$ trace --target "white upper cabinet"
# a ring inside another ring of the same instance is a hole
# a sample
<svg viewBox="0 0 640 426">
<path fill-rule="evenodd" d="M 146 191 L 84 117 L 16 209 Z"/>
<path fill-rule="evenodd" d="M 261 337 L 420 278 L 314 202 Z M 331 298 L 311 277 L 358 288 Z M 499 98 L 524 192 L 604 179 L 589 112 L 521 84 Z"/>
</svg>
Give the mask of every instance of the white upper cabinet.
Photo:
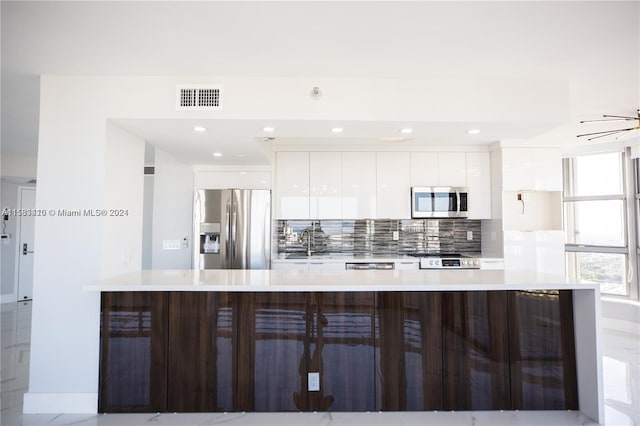
<svg viewBox="0 0 640 426">
<path fill-rule="evenodd" d="M 410 199 L 411 177 L 410 169 L 411 161 L 409 152 L 376 152 L 377 172 L 377 218 L 410 219 Z"/>
<path fill-rule="evenodd" d="M 276 185 L 275 189 L 276 199 L 276 209 L 275 218 L 280 219 L 310 219 L 309 198 L 309 152 L 278 152 L 276 159 Z"/>
<path fill-rule="evenodd" d="M 376 201 L 377 197 L 376 190 L 376 156 L 375 152 L 342 152 L 342 217 L 348 219 L 364 219 L 376 217 Z"/>
<path fill-rule="evenodd" d="M 411 160 L 411 186 L 419 187 L 424 186 L 431 186 L 438 185 L 438 152 L 413 152 L 410 154 Z"/>
<path fill-rule="evenodd" d="M 467 182 L 466 163 L 466 154 L 458 152 L 440 152 L 438 155 L 438 185 L 445 186 L 466 186 Z"/>
<path fill-rule="evenodd" d="M 275 179 L 275 219 L 365 219 L 380 218 L 407 219 L 411 217 L 410 193 L 412 186 L 467 186 L 469 190 L 469 219 L 491 219 L 490 155 L 485 152 L 464 153 L 450 152 L 292 152 L 283 151 L 276 154 Z M 536 168 L 541 176 L 550 176 L 550 170 L 542 166 L 550 161 L 544 155 L 540 155 Z M 534 168 L 533 156 L 529 156 L 528 163 L 530 169 Z M 548 182 L 541 178 L 540 183 Z M 520 186 L 516 189 L 527 189 Z"/>
<path fill-rule="evenodd" d="M 533 150 L 533 166 L 534 186 L 536 190 L 545 191 L 562 191 L 563 187 L 562 172 L 562 160 L 560 150 L 551 148 L 537 148 Z"/>
<path fill-rule="evenodd" d="M 562 164 L 560 151 L 552 148 L 502 148 L 502 155 L 503 179 L 503 190 L 531 190 L 562 191 Z"/>
<path fill-rule="evenodd" d="M 343 217 L 342 210 L 342 153 L 338 152 L 311 152 L 309 155 L 309 190 L 310 197 L 309 202 L 311 219 L 340 219 Z"/>
<path fill-rule="evenodd" d="M 469 188 L 468 197 L 469 219 L 491 219 L 491 202 L 490 167 L 490 156 L 488 152 L 466 153 L 466 186 Z"/>
<path fill-rule="evenodd" d="M 411 152 L 411 186 L 466 186 L 467 181 L 466 158 L 466 154 L 457 152 Z"/>
</svg>

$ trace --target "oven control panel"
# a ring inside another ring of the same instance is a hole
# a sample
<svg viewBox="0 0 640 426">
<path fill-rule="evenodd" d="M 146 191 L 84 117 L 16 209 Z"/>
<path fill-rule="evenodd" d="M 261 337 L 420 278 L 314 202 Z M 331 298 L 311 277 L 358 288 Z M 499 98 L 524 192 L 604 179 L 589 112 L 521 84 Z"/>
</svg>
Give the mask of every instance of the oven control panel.
<svg viewBox="0 0 640 426">
<path fill-rule="evenodd" d="M 480 269 L 480 262 L 478 258 L 470 258 L 462 257 L 458 258 L 436 257 L 424 257 L 420 259 L 420 269 Z"/>
</svg>

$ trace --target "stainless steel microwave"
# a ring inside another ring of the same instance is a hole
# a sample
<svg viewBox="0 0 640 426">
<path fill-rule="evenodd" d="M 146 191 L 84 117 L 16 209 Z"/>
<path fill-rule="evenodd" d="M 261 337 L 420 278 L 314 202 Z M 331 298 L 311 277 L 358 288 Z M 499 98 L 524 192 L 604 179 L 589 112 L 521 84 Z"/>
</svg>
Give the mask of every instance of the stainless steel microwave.
<svg viewBox="0 0 640 426">
<path fill-rule="evenodd" d="M 461 218 L 468 217 L 468 188 L 464 187 L 412 187 L 411 194 L 412 218 Z"/>
</svg>

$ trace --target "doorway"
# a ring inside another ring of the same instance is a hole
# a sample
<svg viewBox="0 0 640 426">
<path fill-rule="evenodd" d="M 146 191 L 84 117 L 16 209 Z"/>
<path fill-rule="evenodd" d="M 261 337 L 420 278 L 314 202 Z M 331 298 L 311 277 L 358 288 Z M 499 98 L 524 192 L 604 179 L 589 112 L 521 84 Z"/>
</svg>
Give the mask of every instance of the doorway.
<svg viewBox="0 0 640 426">
<path fill-rule="evenodd" d="M 18 301 L 33 299 L 33 272 L 34 254 L 35 216 L 31 215 L 22 215 L 18 217 L 17 230 L 17 235 L 16 276 L 18 295 Z M 18 187 L 18 209 L 25 211 L 34 211 L 35 207 L 36 189 L 32 187 Z"/>
</svg>

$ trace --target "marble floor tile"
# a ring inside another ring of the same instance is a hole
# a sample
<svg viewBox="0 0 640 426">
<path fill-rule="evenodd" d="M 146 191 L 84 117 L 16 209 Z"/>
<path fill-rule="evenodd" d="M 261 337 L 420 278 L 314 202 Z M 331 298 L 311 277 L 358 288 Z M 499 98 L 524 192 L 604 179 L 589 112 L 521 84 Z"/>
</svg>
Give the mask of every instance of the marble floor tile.
<svg viewBox="0 0 640 426">
<path fill-rule="evenodd" d="M 0 426 L 13 426 L 73 425 L 82 426 L 200 426 L 219 425 L 242 426 L 322 426 L 326 425 L 399 426 L 427 425 L 448 426 L 466 425 L 477 426 L 563 426 L 594 425 L 596 424 L 579 412 L 573 411 L 437 412 L 305 413 L 241 413 L 131 414 L 54 414 L 22 415 L 22 400 L 28 386 L 28 370 L 30 343 L 31 303 L 0 304 L 1 338 Z M 604 328 L 602 335 L 602 344 L 604 377 L 605 424 L 609 426 L 640 426 L 640 335 Z"/>
</svg>

